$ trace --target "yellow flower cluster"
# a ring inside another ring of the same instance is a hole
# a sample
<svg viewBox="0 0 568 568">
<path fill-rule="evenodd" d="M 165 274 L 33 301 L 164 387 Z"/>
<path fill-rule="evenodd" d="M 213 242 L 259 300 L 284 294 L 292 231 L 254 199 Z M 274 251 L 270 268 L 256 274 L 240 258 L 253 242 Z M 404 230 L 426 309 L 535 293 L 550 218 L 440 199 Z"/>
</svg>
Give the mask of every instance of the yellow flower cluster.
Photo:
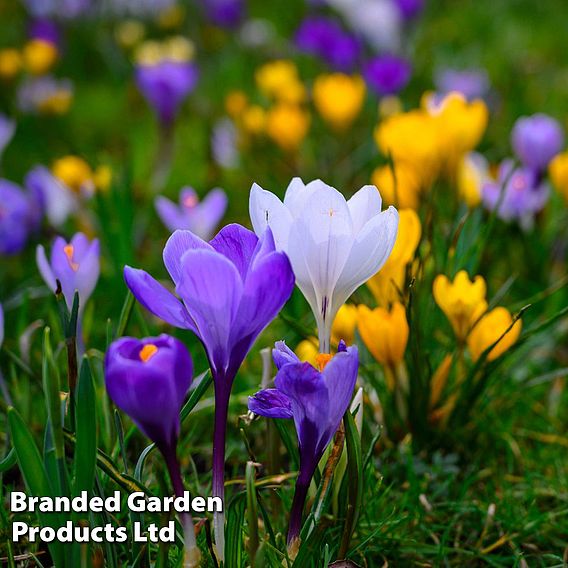
<svg viewBox="0 0 568 568">
<path fill-rule="evenodd" d="M 135 55 L 136 62 L 143 65 L 155 65 L 164 60 L 183 62 L 191 61 L 195 55 L 195 46 L 190 40 L 182 36 L 174 36 L 160 42 L 152 40 L 144 41 L 137 49 Z"/>
<path fill-rule="evenodd" d="M 54 43 L 40 39 L 31 39 L 25 44 L 21 50 L 13 48 L 7 48 L 0 50 L 0 79 L 9 80 L 13 78 L 23 69 L 29 74 L 38 76 L 48 73 L 54 66 L 59 56 L 59 52 L 57 47 Z"/>
<path fill-rule="evenodd" d="M 518 339 L 522 325 L 521 320 L 514 321 L 509 311 L 503 307 L 498 307 L 488 311 L 488 305 L 486 299 L 486 284 L 484 278 L 478 275 L 471 281 L 466 271 L 462 270 L 456 276 L 452 282 L 444 275 L 438 275 L 435 279 L 433 285 L 433 294 L 436 302 L 448 319 L 460 344 L 466 343 L 473 360 L 477 360 L 485 350 L 489 348 L 493 343 L 498 342 L 488 354 L 487 360 L 494 360 L 510 348 Z"/>
<path fill-rule="evenodd" d="M 84 193 L 89 194 L 96 189 L 101 191 L 105 191 L 109 189 L 112 179 L 112 172 L 108 166 L 100 166 L 94 171 L 86 161 L 78 156 L 69 155 L 58 159 L 54 163 L 52 167 L 52 173 L 56 177 L 68 188 L 75 193 Z"/>
<path fill-rule="evenodd" d="M 373 180 L 384 193 L 386 201 L 400 206 L 417 207 L 421 195 L 439 175 L 446 175 L 454 182 L 460 164 L 466 154 L 475 148 L 484 134 L 488 120 L 488 111 L 484 101 L 478 100 L 469 103 L 461 94 L 451 93 L 439 102 L 435 101 L 433 95 L 427 94 L 423 99 L 422 108 L 392 115 L 381 121 L 375 130 L 375 141 L 382 154 L 392 160 L 392 168 L 383 166 L 374 171 Z"/>
</svg>

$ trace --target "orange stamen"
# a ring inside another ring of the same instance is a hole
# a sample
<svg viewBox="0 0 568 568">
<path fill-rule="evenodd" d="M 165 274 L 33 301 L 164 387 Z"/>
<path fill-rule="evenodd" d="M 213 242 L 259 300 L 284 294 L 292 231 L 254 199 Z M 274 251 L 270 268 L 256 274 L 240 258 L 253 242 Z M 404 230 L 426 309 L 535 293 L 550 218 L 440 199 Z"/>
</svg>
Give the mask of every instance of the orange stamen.
<svg viewBox="0 0 568 568">
<path fill-rule="evenodd" d="M 148 344 L 144 345 L 139 354 L 140 360 L 144 362 L 145 363 L 149 361 L 157 352 L 158 351 L 158 347 L 156 345 L 152 344 Z"/>
<path fill-rule="evenodd" d="M 66 256 L 68 260 L 69 264 L 73 271 L 77 271 L 79 267 L 79 264 L 73 261 L 74 249 L 73 245 L 67 244 L 63 249 L 64 253 Z"/>
<path fill-rule="evenodd" d="M 331 354 L 320 353 L 315 357 L 316 365 L 321 373 L 332 358 Z"/>
<path fill-rule="evenodd" d="M 198 201 L 197 197 L 195 196 L 189 195 L 191 196 L 187 196 L 184 200 L 184 206 L 189 209 L 193 208 L 197 205 Z"/>
</svg>

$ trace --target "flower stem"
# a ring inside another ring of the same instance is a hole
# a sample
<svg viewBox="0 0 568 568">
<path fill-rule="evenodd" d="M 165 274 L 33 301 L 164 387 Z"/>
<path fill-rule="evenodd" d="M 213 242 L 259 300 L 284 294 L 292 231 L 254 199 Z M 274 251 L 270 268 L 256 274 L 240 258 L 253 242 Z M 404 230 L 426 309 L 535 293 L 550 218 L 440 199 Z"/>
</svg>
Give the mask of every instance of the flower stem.
<svg viewBox="0 0 568 568">
<path fill-rule="evenodd" d="M 296 482 L 296 483 L 294 496 L 290 516 L 287 542 L 289 547 L 295 540 L 299 538 L 302 522 L 303 513 L 305 502 L 310 484 L 311 479 L 304 480 L 301 471 Z"/>
<path fill-rule="evenodd" d="M 222 379 L 215 380 L 215 411 L 214 424 L 213 449 L 212 492 L 214 497 L 220 497 L 223 502 L 223 512 L 214 512 L 214 519 L 215 541 L 220 562 L 224 562 L 224 511 L 225 507 L 224 496 L 225 443 L 226 429 L 227 422 L 230 391 Z"/>
</svg>

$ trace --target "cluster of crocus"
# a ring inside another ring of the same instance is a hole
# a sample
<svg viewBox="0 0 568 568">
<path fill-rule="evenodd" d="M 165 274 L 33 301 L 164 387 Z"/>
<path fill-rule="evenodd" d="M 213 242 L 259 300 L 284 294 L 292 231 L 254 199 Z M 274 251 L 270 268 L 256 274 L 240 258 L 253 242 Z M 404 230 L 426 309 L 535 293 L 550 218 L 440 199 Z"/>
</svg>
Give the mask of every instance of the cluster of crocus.
<svg viewBox="0 0 568 568">
<path fill-rule="evenodd" d="M 466 271 L 459 271 L 452 282 L 444 275 L 438 275 L 435 279 L 433 285 L 433 293 L 435 301 L 442 310 L 450 322 L 459 345 L 463 346 L 467 344 L 472 359 L 477 360 L 485 350 L 495 343 L 495 347 L 487 354 L 487 360 L 491 361 L 501 355 L 513 345 L 519 337 L 522 324 L 520 319 L 514 321 L 509 311 L 502 307 L 498 307 L 488 311 L 488 306 L 486 298 L 486 284 L 484 278 L 478 275 L 471 282 Z"/>
<path fill-rule="evenodd" d="M 331 328 L 338 310 L 358 287 L 379 271 L 389 257 L 396 239 L 398 224 L 398 213 L 392 206 L 381 212 L 382 200 L 375 186 L 364 186 L 348 202 L 339 191 L 318 180 L 305 184 L 296 177 L 288 186 L 283 202 L 272 193 L 254 184 L 251 191 L 249 209 L 254 230 L 260 235 L 268 226 L 272 229 L 277 248 L 286 252 L 292 265 L 298 286 L 309 303 L 317 323 L 321 353 L 329 353 L 331 345 Z"/>
<path fill-rule="evenodd" d="M 343 416 L 349 407 L 357 379 L 358 367 L 358 352 L 356 346 L 346 347 L 342 341 L 339 345 L 337 353 L 324 365 L 317 369 L 307 362 L 301 362 L 298 358 L 283 342 L 278 342 L 273 351 L 273 356 L 278 372 L 274 381 L 275 387 L 257 392 L 254 396 L 249 398 L 249 409 L 256 414 L 270 418 L 293 419 L 297 431 L 300 459 L 300 466 L 290 516 L 288 535 L 288 544 L 293 545 L 295 540 L 299 538 L 305 501 L 312 478 L 318 464 L 339 426 Z"/>
<path fill-rule="evenodd" d="M 389 96 L 398 94 L 408 83 L 411 77 L 412 71 L 410 63 L 405 59 L 399 56 L 388 54 L 387 55 L 377 56 L 366 63 L 363 68 L 363 75 L 370 88 L 379 96 Z"/>
<path fill-rule="evenodd" d="M 25 79 L 20 86 L 17 93 L 19 109 L 23 112 L 28 113 L 52 115 L 59 115 L 64 114 L 69 110 L 73 97 L 73 86 L 70 80 L 66 79 L 58 79 L 45 75 L 47 76 L 32 77 Z"/>
<path fill-rule="evenodd" d="M 39 19 L 32 22 L 30 26 L 29 33 L 30 38 L 23 48 L 22 52 L 22 56 L 24 67 L 30 74 L 37 75 L 43 75 L 50 71 L 59 56 L 59 45 L 60 41 L 59 32 L 56 26 L 52 21 L 44 19 Z"/>
<path fill-rule="evenodd" d="M 140 47 L 137 54 L 136 71 L 136 83 L 139 89 L 155 113 L 162 127 L 167 128 L 172 126 L 182 104 L 195 87 L 198 79 L 198 68 L 192 61 L 193 53 L 193 46 L 183 37 L 161 43 L 155 42 L 147 42 Z"/>
<path fill-rule="evenodd" d="M 105 356 L 105 379 L 107 392 L 115 404 L 131 418 L 142 432 L 155 443 L 164 458 L 173 485 L 174 493 L 178 496 L 184 496 L 184 486 L 176 451 L 180 428 L 179 414 L 193 377 L 193 363 L 187 348 L 178 340 L 165 334 L 158 337 L 139 340 L 131 337 L 124 337 L 117 340 L 110 345 Z M 183 519 L 186 550 L 186 566 L 197 567 L 200 563 L 200 552 L 197 546 L 191 514 L 189 511 Z"/>
<path fill-rule="evenodd" d="M 230 393 L 236 374 L 256 338 L 277 314 L 291 294 L 294 284 L 294 276 L 286 255 L 276 251 L 271 231 L 265 230 L 260 238 L 240 225 L 228 225 L 221 230 L 209 244 L 189 231 L 175 231 L 164 248 L 164 263 L 175 285 L 178 299 L 144 271 L 125 267 L 125 279 L 130 289 L 141 304 L 156 316 L 177 327 L 191 330 L 201 341 L 207 354 L 215 384 L 215 424 L 213 438 L 213 495 L 224 498 L 224 468 L 225 434 Z M 215 520 L 216 539 L 220 558 L 224 553 L 224 516 L 217 513 Z"/>
<path fill-rule="evenodd" d="M 212 189 L 200 203 L 196 191 L 190 187 L 183 187 L 179 195 L 179 205 L 162 196 L 158 196 L 155 200 L 155 207 L 164 225 L 172 232 L 179 229 L 184 230 L 189 230 L 204 240 L 210 239 L 226 210 L 228 201 L 225 193 L 221 188 Z"/>
<path fill-rule="evenodd" d="M 476 99 L 482 99 L 487 95 L 490 86 L 488 74 L 484 69 L 476 69 L 476 68 L 460 70 L 449 68 L 438 70 L 435 77 L 435 83 L 437 92 L 444 96 L 454 92 L 460 92 L 467 100 L 472 101 Z"/>
</svg>

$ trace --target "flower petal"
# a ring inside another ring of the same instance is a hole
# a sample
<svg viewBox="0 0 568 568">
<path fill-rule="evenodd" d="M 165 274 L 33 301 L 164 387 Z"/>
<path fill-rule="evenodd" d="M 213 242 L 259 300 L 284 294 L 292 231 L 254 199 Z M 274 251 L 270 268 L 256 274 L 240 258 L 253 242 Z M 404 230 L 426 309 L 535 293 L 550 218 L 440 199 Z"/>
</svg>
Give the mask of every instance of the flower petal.
<svg viewBox="0 0 568 568">
<path fill-rule="evenodd" d="M 176 230 L 169 238 L 163 250 L 163 261 L 170 276 L 176 285 L 178 284 L 181 276 L 181 261 L 183 256 L 187 251 L 200 249 L 211 250 L 211 246 L 189 230 Z"/>
<path fill-rule="evenodd" d="M 244 283 L 256 247 L 258 242 L 258 238 L 255 233 L 238 224 L 229 224 L 222 229 L 210 242 L 211 246 L 219 253 L 229 260 L 237 269 Z"/>
<path fill-rule="evenodd" d="M 50 264 L 47 259 L 45 249 L 42 245 L 38 245 L 36 251 L 36 261 L 41 275 L 44 281 L 49 288 L 50 288 L 54 293 L 57 287 L 56 278 L 53 272 Z"/>
<path fill-rule="evenodd" d="M 183 215 L 180 210 L 179 206 L 169 199 L 163 196 L 157 196 L 154 202 L 155 208 L 163 224 L 172 232 L 179 229 L 187 229 L 189 228 Z"/>
<path fill-rule="evenodd" d="M 272 351 L 273 360 L 278 370 L 284 365 L 290 363 L 297 363 L 301 362 L 297 355 L 286 345 L 284 341 L 279 341 L 275 343 L 275 347 Z"/>
<path fill-rule="evenodd" d="M 373 185 L 366 185 L 354 194 L 347 202 L 353 224 L 354 234 L 358 234 L 367 222 L 375 216 L 381 213 L 382 200 L 378 189 Z"/>
<path fill-rule="evenodd" d="M 277 389 L 266 389 L 258 392 L 253 396 L 248 399 L 248 409 L 258 415 L 270 418 L 277 418 L 288 419 L 293 417 L 290 400 L 287 396 Z"/>
<path fill-rule="evenodd" d="M 124 277 L 127 285 L 138 301 L 149 311 L 157 317 L 176 327 L 184 329 L 189 329 L 195 332 L 195 327 L 184 305 L 172 294 L 145 271 L 125 266 L 124 271 Z"/>
</svg>

